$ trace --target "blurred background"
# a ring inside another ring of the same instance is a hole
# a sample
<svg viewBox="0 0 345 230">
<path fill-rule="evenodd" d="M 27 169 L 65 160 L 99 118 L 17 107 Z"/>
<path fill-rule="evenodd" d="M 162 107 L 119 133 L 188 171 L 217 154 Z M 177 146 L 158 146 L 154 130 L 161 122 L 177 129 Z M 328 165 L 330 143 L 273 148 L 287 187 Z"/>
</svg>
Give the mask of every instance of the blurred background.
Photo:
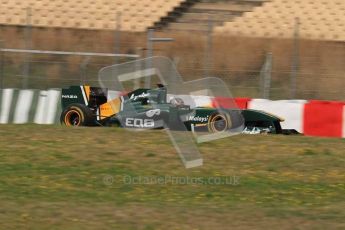
<svg viewBox="0 0 345 230">
<path fill-rule="evenodd" d="M 58 88 L 82 84 L 98 85 L 97 76 L 99 70 L 103 67 L 151 56 L 166 56 L 172 59 L 185 81 L 211 76 L 221 78 L 228 86 L 235 97 L 244 97 L 278 99 L 306 99 L 345 100 L 345 0 L 175 0 L 53 0 L 1 0 L 0 17 L 0 88 L 22 88 L 39 89 Z"/>
</svg>

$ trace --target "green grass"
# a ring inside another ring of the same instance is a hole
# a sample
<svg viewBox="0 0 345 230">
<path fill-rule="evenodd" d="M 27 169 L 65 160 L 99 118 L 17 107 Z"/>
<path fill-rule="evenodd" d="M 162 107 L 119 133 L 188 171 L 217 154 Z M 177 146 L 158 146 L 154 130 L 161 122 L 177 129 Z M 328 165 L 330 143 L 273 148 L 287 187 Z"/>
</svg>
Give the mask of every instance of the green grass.
<svg viewBox="0 0 345 230">
<path fill-rule="evenodd" d="M 345 142 L 341 139 L 303 137 L 303 136 L 241 135 L 198 145 L 204 160 L 204 166 L 191 169 L 185 169 L 164 131 L 132 132 L 115 128 L 68 128 L 56 126 L 22 125 L 0 125 L 0 229 L 230 229 L 273 229 L 345 229 Z M 206 183 L 209 178 L 220 180 L 219 184 Z M 140 177 L 143 183 L 129 183 L 129 179 L 138 181 Z M 185 181 L 194 179 L 199 181 L 190 184 Z M 173 178 L 180 180 L 180 184 L 174 183 Z M 158 183 L 162 179 L 167 179 L 167 183 Z"/>
</svg>

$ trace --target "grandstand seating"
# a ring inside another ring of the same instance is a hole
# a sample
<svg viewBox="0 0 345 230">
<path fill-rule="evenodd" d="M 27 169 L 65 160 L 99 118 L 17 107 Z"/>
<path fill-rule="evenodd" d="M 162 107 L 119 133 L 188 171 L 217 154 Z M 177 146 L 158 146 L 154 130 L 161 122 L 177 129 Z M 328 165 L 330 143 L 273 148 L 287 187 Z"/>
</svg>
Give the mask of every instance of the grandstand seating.
<svg viewBox="0 0 345 230">
<path fill-rule="evenodd" d="M 247 12 L 241 17 L 239 17 L 230 22 L 226 22 L 225 24 L 214 29 L 215 33 L 220 34 L 265 37 L 278 37 L 289 38 L 293 37 L 297 27 L 298 28 L 299 36 L 303 38 L 341 41 L 345 41 L 345 0 L 271 0 L 270 2 L 266 2 L 260 7 L 256 8 L 251 12 Z"/>
<path fill-rule="evenodd" d="M 198 0 L 190 2 L 190 4 L 185 8 L 180 10 L 183 12 L 173 12 L 171 17 L 167 17 L 162 19 L 160 23 L 155 23 L 159 27 L 161 23 L 166 29 L 171 30 L 201 31 L 205 31 L 209 30 L 210 23 L 214 26 L 224 25 L 222 24 L 227 21 L 232 21 L 235 17 L 240 17 L 243 13 L 251 11 L 256 7 L 260 6 L 268 0 Z"/>
<path fill-rule="evenodd" d="M 128 31 L 144 31 L 165 16 L 176 7 L 178 7 L 184 0 L 129 0 L 56 0 L 52 1 L 48 0 L 2 0 L 0 11 L 0 24 L 5 25 L 26 25 L 29 21 L 32 26 L 45 27 L 77 28 L 88 29 L 113 29 L 117 27 L 117 15 L 120 11 L 121 30 Z"/>
<path fill-rule="evenodd" d="M 0 25 L 25 25 L 29 23 L 33 26 L 42 27 L 74 28 L 89 29 L 114 29 L 120 24 L 120 29 L 124 31 L 140 32 L 152 27 L 160 27 L 172 30 L 209 30 L 209 23 L 211 19 L 216 34 L 264 37 L 277 37 L 290 38 L 294 36 L 297 23 L 300 37 L 306 38 L 328 40 L 345 41 L 345 0 L 139 0 L 53 0 L 1 0 L 0 15 Z M 118 12 L 120 12 L 120 23 L 118 21 Z"/>
</svg>

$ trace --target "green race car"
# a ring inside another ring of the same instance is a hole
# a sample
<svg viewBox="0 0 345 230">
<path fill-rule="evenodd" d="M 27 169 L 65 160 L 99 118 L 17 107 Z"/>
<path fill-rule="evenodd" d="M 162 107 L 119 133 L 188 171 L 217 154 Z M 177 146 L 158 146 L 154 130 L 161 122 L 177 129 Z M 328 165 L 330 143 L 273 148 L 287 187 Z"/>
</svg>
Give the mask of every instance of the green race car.
<svg viewBox="0 0 345 230">
<path fill-rule="evenodd" d="M 203 107 L 192 107 L 188 105 L 179 97 L 174 97 L 167 102 L 167 90 L 165 86 L 160 85 L 155 89 L 145 89 L 141 88 L 117 97 L 113 99 L 108 98 L 108 89 L 96 87 L 85 86 L 72 86 L 67 89 L 62 89 L 62 106 L 61 123 L 67 126 L 118 126 L 128 128 L 146 129 L 169 128 L 174 130 L 203 131 L 214 133 L 232 130 L 239 132 L 246 131 L 250 133 L 253 129 L 260 133 L 283 133 L 280 123 L 283 119 L 263 111 L 219 108 Z"/>
</svg>

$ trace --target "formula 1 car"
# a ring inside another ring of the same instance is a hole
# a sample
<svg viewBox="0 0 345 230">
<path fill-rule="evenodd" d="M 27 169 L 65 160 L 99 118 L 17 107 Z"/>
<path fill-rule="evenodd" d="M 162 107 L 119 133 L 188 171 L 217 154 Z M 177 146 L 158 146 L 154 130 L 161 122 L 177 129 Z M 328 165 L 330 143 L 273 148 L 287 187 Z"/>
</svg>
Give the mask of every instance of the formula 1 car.
<svg viewBox="0 0 345 230">
<path fill-rule="evenodd" d="M 184 126 L 184 130 L 195 131 L 205 131 L 213 133 L 221 132 L 232 129 L 251 129 L 255 127 L 268 133 L 282 133 L 281 125 L 282 119 L 276 116 L 261 111 L 204 107 L 197 107 L 191 108 L 191 105 L 186 105 L 182 99 L 178 97 L 174 97 L 167 102 L 167 90 L 165 86 L 160 85 L 155 89 L 145 89 L 141 88 L 119 96 L 114 99 L 108 97 L 108 89 L 83 85 L 84 86 L 72 86 L 67 89 L 62 89 L 61 101 L 62 103 L 62 113 L 60 119 L 61 123 L 67 126 L 111 126 L 116 125 L 122 127 L 129 128 L 150 129 L 167 127 L 171 129 L 180 129 L 182 123 Z"/>
</svg>

